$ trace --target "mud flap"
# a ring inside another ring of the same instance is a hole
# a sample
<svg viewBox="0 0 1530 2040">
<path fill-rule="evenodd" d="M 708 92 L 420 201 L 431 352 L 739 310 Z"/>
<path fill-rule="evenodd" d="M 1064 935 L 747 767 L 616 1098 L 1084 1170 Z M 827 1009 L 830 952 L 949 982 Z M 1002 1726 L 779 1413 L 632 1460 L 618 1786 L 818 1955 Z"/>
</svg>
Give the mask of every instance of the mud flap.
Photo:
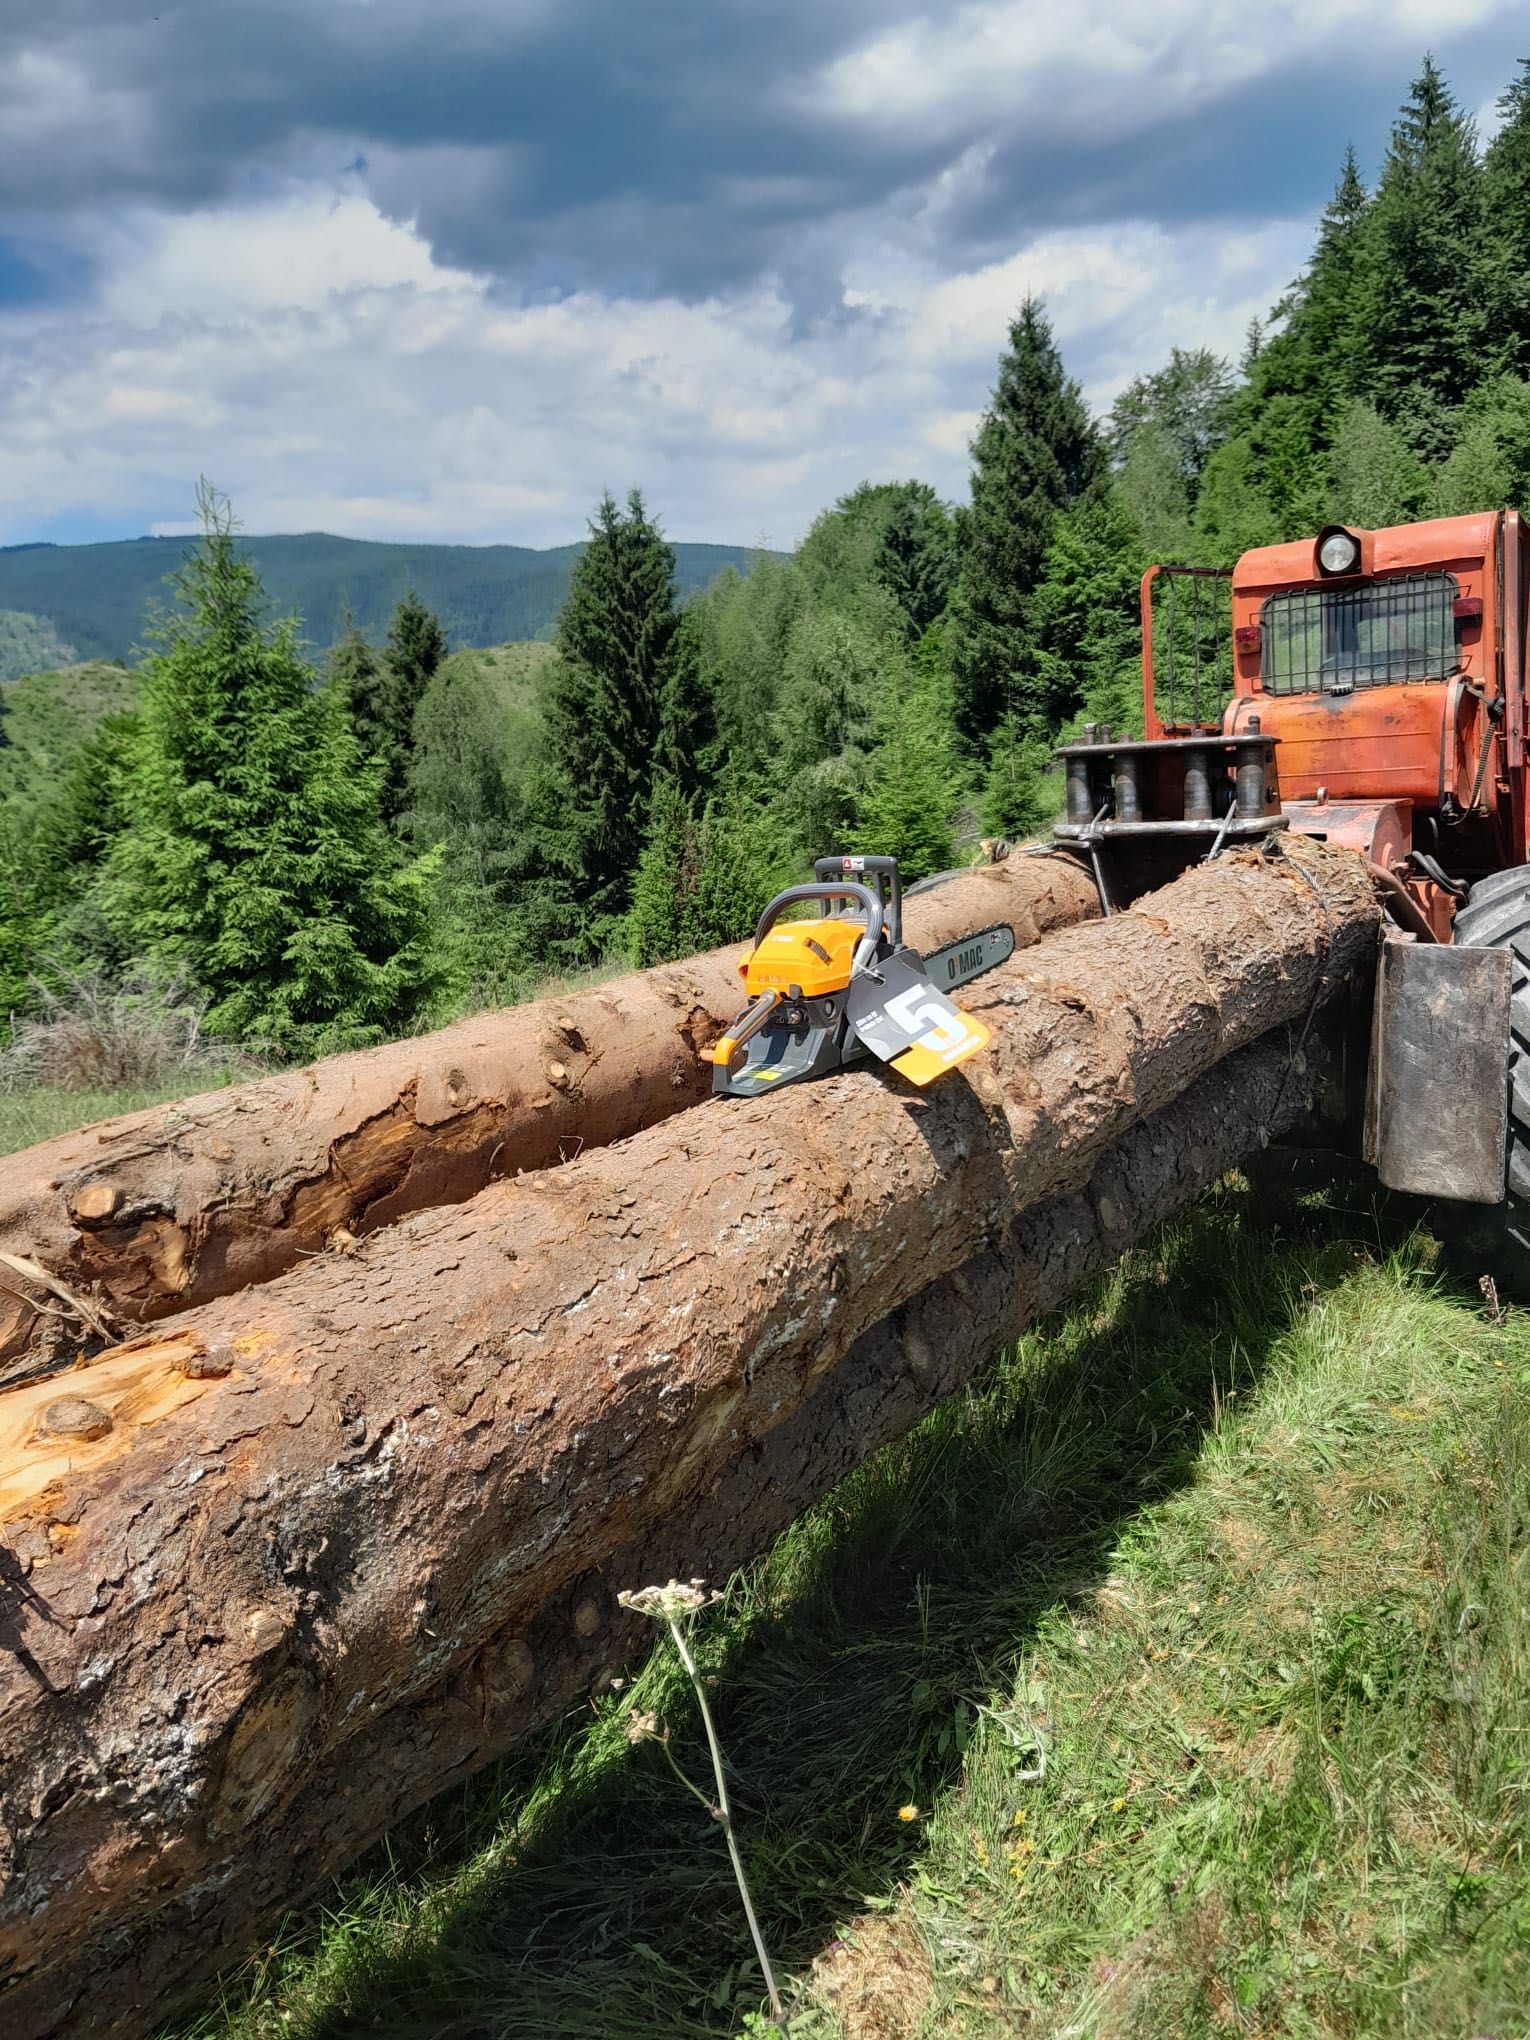
<svg viewBox="0 0 1530 2040">
<path fill-rule="evenodd" d="M 1442 946 L 1392 940 L 1383 943 L 1378 973 L 1367 1103 L 1367 1153 L 1385 1187 L 1419 1195 L 1486 1204 L 1500 1203 L 1505 1192 L 1511 954 L 1507 949 Z"/>
</svg>

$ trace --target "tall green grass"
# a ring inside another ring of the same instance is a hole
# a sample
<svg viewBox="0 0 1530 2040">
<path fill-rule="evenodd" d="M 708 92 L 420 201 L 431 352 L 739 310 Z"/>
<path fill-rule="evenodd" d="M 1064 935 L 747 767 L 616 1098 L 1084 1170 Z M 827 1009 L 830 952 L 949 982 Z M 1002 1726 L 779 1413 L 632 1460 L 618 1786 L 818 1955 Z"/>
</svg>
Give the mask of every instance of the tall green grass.
<svg viewBox="0 0 1530 2040">
<path fill-rule="evenodd" d="M 70 1087 L 30 1086 L 12 1091 L 0 1090 L 0 1154 L 8 1154 L 66 1132 L 88 1127 L 107 1118 L 172 1101 L 191 1092 L 214 1088 L 220 1079 L 205 1074 L 165 1085 L 104 1089 L 79 1089 Z"/>
<path fill-rule="evenodd" d="M 1506 2035 L 1530 2030 L 1525 1525 L 1530 1507 L 1530 1327 L 1437 1276 L 1429 1242 L 1310 1203 L 1273 1215 L 1245 1186 L 1231 1186 L 1161 1234 L 1074 1311 L 1020 1344 L 981 1390 L 954 1400 L 812 1512 L 731 1587 L 698 1636 L 734 1775 L 736 1815 L 771 1951 L 793 1980 L 795 2036 L 1291 2034 Z M 756 2021 L 761 1994 L 721 1839 L 650 1745 L 628 1748 L 628 1708 L 657 1709 L 683 1757 L 700 1746 L 685 1688 L 661 1651 L 626 1689 L 575 1712 L 515 1757 L 434 1804 L 300 1917 L 189 2031 L 226 2040 L 341 2040 L 341 2036 L 722 2036 Z"/>
</svg>

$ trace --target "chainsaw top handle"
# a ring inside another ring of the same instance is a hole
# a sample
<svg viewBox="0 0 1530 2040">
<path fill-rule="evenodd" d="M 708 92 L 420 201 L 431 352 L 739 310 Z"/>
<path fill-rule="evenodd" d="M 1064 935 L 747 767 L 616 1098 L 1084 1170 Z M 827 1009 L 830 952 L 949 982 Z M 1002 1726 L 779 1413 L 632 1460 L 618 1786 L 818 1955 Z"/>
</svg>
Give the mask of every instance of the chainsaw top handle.
<svg viewBox="0 0 1530 2040">
<path fill-rule="evenodd" d="M 866 916 L 867 928 L 856 949 L 852 969 L 857 971 L 867 968 L 875 959 L 887 910 L 882 902 L 868 886 L 849 880 L 800 884 L 786 889 L 772 899 L 762 913 L 755 932 L 754 943 L 758 949 L 776 919 L 788 906 L 811 900 L 829 902 L 842 899 L 853 901 Z M 827 860 L 836 865 L 840 860 Z"/>
<path fill-rule="evenodd" d="M 883 916 L 889 942 L 895 949 L 902 946 L 902 888 L 896 857 L 888 855 L 841 855 L 821 857 L 814 864 L 815 878 L 821 882 L 840 877 L 855 880 L 863 876 L 877 881 L 877 889 L 883 904 Z"/>
</svg>

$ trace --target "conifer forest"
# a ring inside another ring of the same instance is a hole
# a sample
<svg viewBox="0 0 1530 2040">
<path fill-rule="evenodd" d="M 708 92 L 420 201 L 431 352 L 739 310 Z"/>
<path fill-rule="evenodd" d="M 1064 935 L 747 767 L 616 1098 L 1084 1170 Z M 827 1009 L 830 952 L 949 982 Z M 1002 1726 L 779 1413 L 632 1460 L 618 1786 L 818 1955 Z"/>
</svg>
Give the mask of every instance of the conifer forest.
<svg viewBox="0 0 1530 2040">
<path fill-rule="evenodd" d="M 1037 299 L 1016 307 L 971 454 L 971 503 L 951 505 L 918 478 L 865 483 L 824 510 L 792 556 L 764 554 L 681 602 L 660 506 L 636 490 L 597 503 L 552 644 L 456 651 L 420 600 L 405 598 L 380 644 L 352 625 L 325 655 L 305 644 L 302 618 L 274 616 L 238 539 L 237 508 L 203 485 L 201 529 L 135 668 L 90 665 L 13 683 L 0 694 L 0 996 L 14 1020 L 84 980 L 173 982 L 200 1006 L 206 1035 L 288 1060 L 379 1039 L 523 995 L 543 978 L 619 960 L 650 964 L 744 935 L 766 897 L 830 849 L 891 851 L 912 879 L 969 860 L 980 837 L 1015 838 L 1044 824 L 1058 805 L 1050 749 L 1085 718 L 1133 728 L 1139 716 L 1137 581 L 1151 559 L 1228 565 L 1242 550 L 1343 520 L 1368 526 L 1530 501 L 1530 65 L 1505 86 L 1501 127 L 1484 149 L 1440 69 L 1424 61 L 1372 177 L 1347 153 L 1305 267 L 1235 361 L 1180 347 L 1093 418 Z"/>
</svg>

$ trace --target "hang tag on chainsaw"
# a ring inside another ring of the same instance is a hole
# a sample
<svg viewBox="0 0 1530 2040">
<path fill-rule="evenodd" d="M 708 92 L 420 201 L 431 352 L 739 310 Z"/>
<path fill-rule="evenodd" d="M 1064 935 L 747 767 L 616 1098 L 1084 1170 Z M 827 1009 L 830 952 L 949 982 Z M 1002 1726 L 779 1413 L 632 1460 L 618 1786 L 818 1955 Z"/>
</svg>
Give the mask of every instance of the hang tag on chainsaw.
<svg viewBox="0 0 1530 2040">
<path fill-rule="evenodd" d="M 852 1032 L 877 1056 L 921 1087 L 981 1049 L 989 1039 L 988 1030 L 963 1012 L 931 982 L 916 959 L 905 955 L 894 955 L 876 962 L 877 977 L 865 971 L 853 975 L 846 994 L 846 1015 Z"/>
</svg>

